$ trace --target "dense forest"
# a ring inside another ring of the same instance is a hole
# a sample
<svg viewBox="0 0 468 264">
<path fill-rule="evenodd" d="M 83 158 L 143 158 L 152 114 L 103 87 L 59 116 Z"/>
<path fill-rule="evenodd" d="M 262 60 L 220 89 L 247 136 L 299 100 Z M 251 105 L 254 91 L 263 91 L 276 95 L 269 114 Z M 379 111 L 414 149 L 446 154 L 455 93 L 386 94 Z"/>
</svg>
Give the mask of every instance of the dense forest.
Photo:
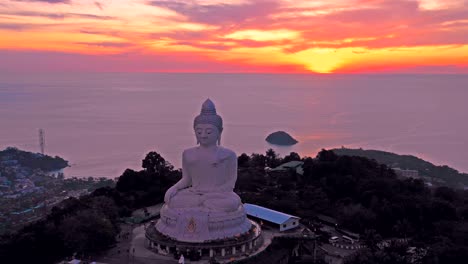
<svg viewBox="0 0 468 264">
<path fill-rule="evenodd" d="M 468 174 L 458 172 L 458 171 L 445 165 L 441 166 L 437 166 L 427 161 L 411 155 L 400 155 L 388 152 L 376 150 L 353 149 L 343 148 L 331 150 L 337 155 L 356 156 L 364 157 L 375 160 L 379 163 L 392 167 L 397 167 L 404 169 L 417 170 L 419 174 L 429 178 L 442 179 L 448 187 L 461 188 L 468 186 Z"/>
<path fill-rule="evenodd" d="M 241 154 L 238 159 L 239 170 L 236 191 L 244 202 L 253 203 L 299 216 L 305 220 L 314 218 L 318 213 L 335 217 L 343 227 L 361 234 L 368 247 L 347 260 L 348 264 L 361 263 L 411 263 L 432 264 L 447 263 L 456 264 L 468 259 L 468 192 L 444 187 L 430 189 L 420 180 L 399 180 L 389 167 L 367 158 L 354 156 L 338 156 L 332 151 L 323 150 L 314 158 L 302 158 L 295 152 L 281 159 L 272 149 L 263 154 Z M 119 179 L 115 188 L 102 188 L 80 199 L 69 199 L 53 209 L 47 218 L 28 226 L 16 233 L 3 236 L 0 240 L 0 258 L 7 263 L 52 263 L 76 252 L 80 255 L 90 256 L 115 244 L 115 236 L 119 231 L 119 219 L 128 215 L 134 209 L 162 202 L 165 190 L 181 178 L 181 171 L 175 169 L 156 152 L 150 152 L 143 161 L 141 171 L 126 170 Z M 397 245 L 382 249 L 374 246 L 386 238 L 409 238 L 412 246 L 424 251 L 423 257 L 414 262 L 401 256 L 401 252 L 407 252 L 407 248 Z M 302 176 L 294 171 L 268 172 L 265 167 L 274 167 L 291 160 L 302 160 L 304 172 Z"/>
<path fill-rule="evenodd" d="M 116 237 L 120 231 L 119 225 L 122 218 L 129 216 L 134 209 L 156 204 L 161 202 L 166 189 L 180 179 L 181 172 L 176 170 L 156 152 L 150 152 L 142 162 L 142 171 L 136 171 L 127 169 L 119 178 L 115 188 L 106 187 L 98 189 L 89 195 L 83 196 L 78 199 L 72 198 L 65 200 L 57 206 L 53 207 L 50 214 L 45 218 L 27 226 L 15 233 L 8 233 L 0 236 L 0 258 L 3 263 L 55 263 L 75 254 L 81 258 L 87 258 L 98 254 L 114 245 Z"/>
<path fill-rule="evenodd" d="M 280 161 L 270 150 L 265 156 L 256 154 L 249 157 L 244 154 L 239 157 L 239 170 L 238 191 L 245 202 L 255 203 L 305 218 L 312 218 L 319 213 L 335 217 L 341 226 L 360 234 L 369 248 L 358 253 L 349 263 L 465 263 L 468 256 L 468 191 L 446 187 L 428 188 L 422 180 L 414 179 L 399 180 L 392 169 L 371 159 L 355 156 L 338 156 L 333 151 L 321 150 L 315 159 L 304 158 L 304 175 L 298 175 L 295 170 L 288 173 L 266 173 L 261 169 L 264 165 L 268 166 L 298 158 L 298 154 L 292 153 Z M 383 249 L 375 247 L 382 239 L 409 238 L 413 246 L 425 252 L 424 257 L 415 262 L 409 257 L 400 259 L 398 250 L 406 252 L 399 244 Z"/>
</svg>

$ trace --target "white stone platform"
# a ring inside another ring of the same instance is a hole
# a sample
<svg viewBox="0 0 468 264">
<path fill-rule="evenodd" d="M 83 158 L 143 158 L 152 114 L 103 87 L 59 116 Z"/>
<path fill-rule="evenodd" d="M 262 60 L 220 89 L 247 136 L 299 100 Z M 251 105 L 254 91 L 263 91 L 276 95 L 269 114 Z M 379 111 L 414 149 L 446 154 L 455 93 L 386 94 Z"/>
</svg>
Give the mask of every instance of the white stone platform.
<svg viewBox="0 0 468 264">
<path fill-rule="evenodd" d="M 200 243 L 208 242 L 216 240 L 231 238 L 242 235 L 248 232 L 252 226 L 251 222 L 247 219 L 245 211 L 241 204 L 236 211 L 230 212 L 215 212 L 203 211 L 198 208 L 187 208 L 174 210 L 164 205 L 160 212 L 161 217 L 156 224 L 156 229 L 161 233 L 173 239 L 181 242 Z"/>
<path fill-rule="evenodd" d="M 177 252 L 186 254 L 195 252 L 197 254 L 201 255 L 202 259 L 213 257 L 225 259 L 233 258 L 240 258 L 256 251 L 261 246 L 263 242 L 261 229 L 259 224 L 251 220 L 248 220 L 251 227 L 247 232 L 241 236 L 209 241 L 202 243 L 194 243 L 177 241 L 163 235 L 157 230 L 154 224 L 149 226 L 146 231 L 146 239 L 147 247 L 157 253 L 163 255 L 172 255 Z"/>
</svg>

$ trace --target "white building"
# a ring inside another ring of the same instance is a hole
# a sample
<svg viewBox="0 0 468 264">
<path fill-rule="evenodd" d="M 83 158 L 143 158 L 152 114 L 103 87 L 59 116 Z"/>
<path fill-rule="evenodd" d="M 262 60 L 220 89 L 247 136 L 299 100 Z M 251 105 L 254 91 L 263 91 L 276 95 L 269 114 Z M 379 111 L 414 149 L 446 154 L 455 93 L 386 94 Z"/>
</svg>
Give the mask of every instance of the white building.
<svg viewBox="0 0 468 264">
<path fill-rule="evenodd" d="M 273 224 L 278 227 L 281 232 L 295 228 L 299 226 L 299 222 L 300 218 L 295 216 L 280 212 L 260 206 L 252 204 L 245 203 L 244 207 L 248 216 L 254 217 L 259 219 Z"/>
<path fill-rule="evenodd" d="M 397 175 L 401 177 L 412 178 L 416 179 L 420 178 L 417 170 L 408 170 L 397 168 L 392 168 Z"/>
<path fill-rule="evenodd" d="M 269 170 L 272 171 L 284 171 L 295 170 L 297 174 L 302 175 L 303 175 L 304 172 L 303 167 L 304 162 L 300 161 L 292 161 L 285 163 L 275 168 Z"/>
</svg>

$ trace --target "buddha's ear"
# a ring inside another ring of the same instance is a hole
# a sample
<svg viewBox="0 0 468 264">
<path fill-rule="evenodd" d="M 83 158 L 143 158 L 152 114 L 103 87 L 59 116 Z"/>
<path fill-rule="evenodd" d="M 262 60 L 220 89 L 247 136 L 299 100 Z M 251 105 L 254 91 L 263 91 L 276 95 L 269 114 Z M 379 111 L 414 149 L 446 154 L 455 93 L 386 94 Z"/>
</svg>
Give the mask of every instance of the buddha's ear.
<svg viewBox="0 0 468 264">
<path fill-rule="evenodd" d="M 221 145 L 221 142 L 220 144 L 221 140 L 222 130 L 219 134 L 218 141 L 218 145 Z"/>
</svg>

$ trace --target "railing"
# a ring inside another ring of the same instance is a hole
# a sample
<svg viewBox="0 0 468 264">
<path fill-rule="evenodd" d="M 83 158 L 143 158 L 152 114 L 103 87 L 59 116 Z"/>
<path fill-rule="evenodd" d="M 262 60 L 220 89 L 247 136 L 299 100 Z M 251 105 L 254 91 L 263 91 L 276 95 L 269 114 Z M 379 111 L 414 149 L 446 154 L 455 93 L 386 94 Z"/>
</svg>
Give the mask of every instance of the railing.
<svg viewBox="0 0 468 264">
<path fill-rule="evenodd" d="M 146 238 L 161 245 L 168 246 L 174 246 L 196 248 L 219 248 L 231 246 L 235 246 L 248 243 L 255 240 L 260 237 L 261 231 L 256 234 L 251 234 L 249 231 L 249 235 L 243 235 L 236 239 L 222 240 L 218 240 L 206 241 L 202 243 L 187 243 L 176 241 L 158 232 L 154 226 L 147 227 L 147 229 L 145 234 Z"/>
</svg>

